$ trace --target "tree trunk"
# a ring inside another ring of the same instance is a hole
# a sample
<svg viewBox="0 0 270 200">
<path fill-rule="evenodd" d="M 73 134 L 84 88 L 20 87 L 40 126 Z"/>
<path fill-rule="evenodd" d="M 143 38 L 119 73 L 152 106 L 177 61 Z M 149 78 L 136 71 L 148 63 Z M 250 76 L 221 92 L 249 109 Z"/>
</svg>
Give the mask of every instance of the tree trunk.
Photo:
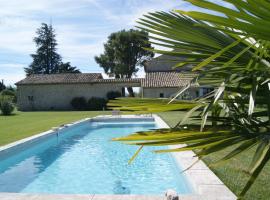
<svg viewBox="0 0 270 200">
<path fill-rule="evenodd" d="M 125 87 L 123 87 L 121 91 L 122 97 L 125 97 Z"/>
<path fill-rule="evenodd" d="M 128 93 L 129 93 L 129 97 L 135 97 L 134 92 L 132 87 L 127 87 Z M 132 74 L 127 74 L 126 78 L 131 78 L 132 76 Z"/>
<path fill-rule="evenodd" d="M 129 97 L 135 97 L 133 90 L 133 88 L 131 87 L 127 87 L 128 93 L 129 93 Z"/>
</svg>

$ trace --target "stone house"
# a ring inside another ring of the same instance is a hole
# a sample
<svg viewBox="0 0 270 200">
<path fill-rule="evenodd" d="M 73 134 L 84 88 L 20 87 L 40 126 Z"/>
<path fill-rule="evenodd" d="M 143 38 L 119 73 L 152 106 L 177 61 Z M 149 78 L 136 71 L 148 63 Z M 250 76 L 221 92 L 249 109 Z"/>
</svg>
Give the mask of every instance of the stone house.
<svg viewBox="0 0 270 200">
<path fill-rule="evenodd" d="M 170 57 L 166 56 L 160 56 L 146 63 L 144 68 L 146 73 L 145 78 L 117 79 L 104 79 L 101 73 L 89 73 L 67 74 L 59 74 L 43 75 L 39 74 L 29 76 L 22 80 L 16 83 L 18 90 L 18 108 L 23 111 L 36 110 L 68 110 L 72 109 L 71 104 L 71 100 L 76 97 L 84 97 L 88 99 L 92 97 L 99 97 L 106 98 L 108 92 L 113 91 L 121 92 L 124 97 L 124 88 L 129 87 L 140 87 L 141 89 L 142 98 L 169 98 L 173 96 L 184 87 L 186 87 L 197 75 L 190 72 L 190 67 L 188 66 L 182 69 L 173 69 L 173 66 L 181 60 L 174 60 Z M 192 99 L 207 93 L 210 88 L 206 87 L 199 87 L 193 84 L 190 89 L 182 96 L 179 98 Z"/>
<path fill-rule="evenodd" d="M 148 98 L 168 98 L 173 96 L 194 79 L 198 74 L 191 72 L 192 65 L 187 65 L 180 67 L 175 67 L 179 62 L 183 62 L 188 58 L 182 57 L 177 57 L 165 55 L 161 55 L 145 63 L 144 70 L 146 73 L 145 79 L 142 82 L 143 97 Z M 208 93 L 213 89 L 211 86 L 199 86 L 194 84 L 179 98 L 189 99 L 193 99 L 200 96 L 203 96 Z"/>
<path fill-rule="evenodd" d="M 18 108 L 23 111 L 36 110 L 68 110 L 72 109 L 70 102 L 75 97 L 84 97 L 88 99 L 92 97 L 99 97 L 106 98 L 107 93 L 110 91 L 117 91 L 122 92 L 122 87 L 140 87 L 141 83 L 141 79 L 103 79 L 102 74 L 100 73 L 80 73 L 76 74 L 62 74 L 40 75 L 33 75 L 29 76 L 22 80 L 16 83 L 18 91 L 17 96 Z"/>
</svg>

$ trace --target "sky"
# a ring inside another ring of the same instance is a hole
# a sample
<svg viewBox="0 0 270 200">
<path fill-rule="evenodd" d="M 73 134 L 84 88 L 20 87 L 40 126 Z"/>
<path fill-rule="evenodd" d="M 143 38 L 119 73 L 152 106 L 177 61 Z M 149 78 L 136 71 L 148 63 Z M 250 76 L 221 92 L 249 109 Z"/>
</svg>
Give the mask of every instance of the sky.
<svg viewBox="0 0 270 200">
<path fill-rule="evenodd" d="M 101 68 L 94 62 L 94 56 L 98 55 L 103 52 L 103 45 L 106 41 L 110 33 L 125 29 L 129 29 L 135 26 L 138 19 L 148 12 L 157 11 L 169 11 L 176 8 L 187 10 L 192 6 L 181 0 L 0 0 L 0 79 L 4 79 L 6 85 L 13 84 L 25 77 L 24 68 L 28 66 L 32 61 L 30 54 L 35 53 L 36 48 L 33 39 L 36 35 L 36 31 L 40 26 L 42 22 L 49 23 L 51 22 L 56 31 L 58 44 L 58 51 L 61 55 L 64 62 L 71 62 L 72 66 L 76 66 L 83 72 L 103 72 Z"/>
</svg>

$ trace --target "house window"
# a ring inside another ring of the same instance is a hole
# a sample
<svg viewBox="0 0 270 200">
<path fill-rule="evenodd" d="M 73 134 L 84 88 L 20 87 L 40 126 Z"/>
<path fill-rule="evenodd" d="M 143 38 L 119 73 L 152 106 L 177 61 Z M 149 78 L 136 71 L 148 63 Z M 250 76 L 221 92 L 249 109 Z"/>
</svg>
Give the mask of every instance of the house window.
<svg viewBox="0 0 270 200">
<path fill-rule="evenodd" d="M 164 93 L 160 93 L 159 97 L 162 98 L 164 98 Z"/>
<path fill-rule="evenodd" d="M 28 96 L 28 100 L 31 101 L 35 100 L 34 99 L 33 96 Z"/>
<path fill-rule="evenodd" d="M 213 92 L 213 88 L 203 88 L 203 96 L 211 92 L 212 90 Z"/>
</svg>

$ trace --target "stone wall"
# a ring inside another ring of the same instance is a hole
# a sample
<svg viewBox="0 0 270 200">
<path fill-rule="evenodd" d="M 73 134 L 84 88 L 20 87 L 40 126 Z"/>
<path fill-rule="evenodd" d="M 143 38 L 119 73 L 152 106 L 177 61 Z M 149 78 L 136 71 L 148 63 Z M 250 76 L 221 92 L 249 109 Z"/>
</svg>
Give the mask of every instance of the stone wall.
<svg viewBox="0 0 270 200">
<path fill-rule="evenodd" d="M 92 97 L 101 97 L 106 98 L 106 94 L 110 91 L 117 91 L 121 92 L 122 87 L 129 86 L 127 83 L 123 84 L 119 83 L 102 83 L 98 84 L 63 84 L 41 85 L 18 85 L 18 106 L 19 110 L 25 111 L 38 110 L 68 110 L 72 109 L 70 102 L 75 97 L 85 97 L 87 100 Z"/>
<path fill-rule="evenodd" d="M 72 108 L 70 101 L 75 97 L 85 97 L 87 100 L 92 97 L 99 97 L 106 98 L 107 93 L 110 91 L 118 91 L 121 93 L 123 87 L 129 87 L 140 86 L 133 83 L 96 83 L 92 84 L 59 84 L 37 85 L 18 85 L 18 109 L 23 111 L 42 110 L 71 110 Z M 181 88 L 142 88 L 143 98 L 160 98 L 161 93 L 163 94 L 163 98 L 168 98 L 176 94 Z M 196 91 L 200 88 L 190 88 L 189 91 L 189 96 L 193 98 L 197 97 L 198 92 Z"/>
</svg>

